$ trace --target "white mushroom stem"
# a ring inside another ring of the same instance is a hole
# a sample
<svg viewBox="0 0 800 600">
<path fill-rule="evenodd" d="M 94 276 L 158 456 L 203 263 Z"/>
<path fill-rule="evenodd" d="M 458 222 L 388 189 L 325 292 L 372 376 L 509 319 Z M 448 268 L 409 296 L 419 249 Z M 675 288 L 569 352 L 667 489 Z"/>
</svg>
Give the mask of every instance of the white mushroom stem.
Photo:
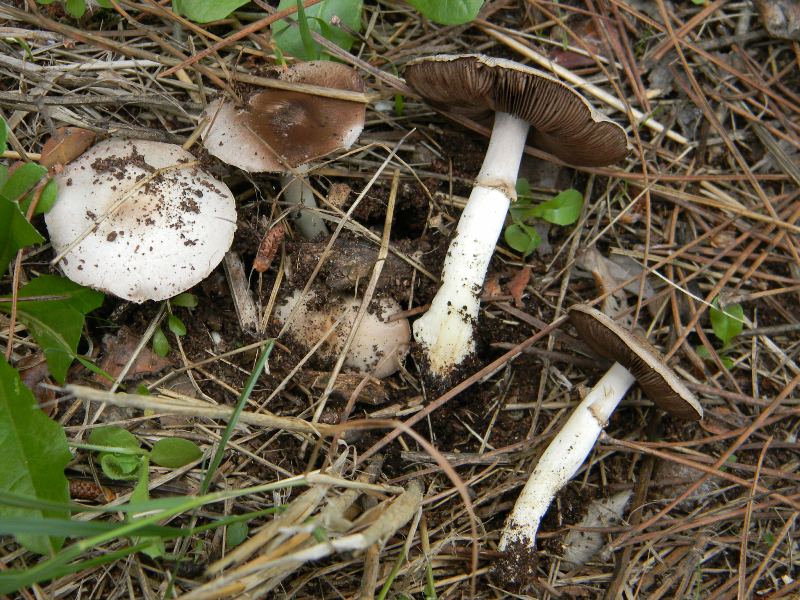
<svg viewBox="0 0 800 600">
<path fill-rule="evenodd" d="M 522 491 L 506 524 L 500 540 L 499 549 L 509 555 L 520 554 L 528 556 L 533 552 L 539 524 L 555 496 L 576 473 L 592 449 L 610 416 L 635 380 L 633 375 L 619 363 L 614 363 L 578 406 L 544 452 Z"/>
<path fill-rule="evenodd" d="M 308 182 L 303 180 L 308 167 L 301 167 L 295 170 L 297 177 L 292 174 L 285 174 L 281 176 L 281 184 L 284 188 L 283 195 L 286 202 L 291 206 L 299 206 L 294 216 L 293 221 L 300 233 L 305 239 L 312 240 L 322 237 L 327 236 L 329 232 L 324 221 L 315 210 L 318 206 L 313 192 Z"/>
<path fill-rule="evenodd" d="M 502 230 L 510 202 L 516 198 L 515 188 L 518 171 L 529 127 L 528 122 L 508 114 L 497 112 L 488 149 L 475 185 L 459 221 L 455 237 L 450 244 L 443 268 L 441 285 L 428 311 L 413 324 L 414 338 L 426 349 L 430 373 L 441 377 L 446 375 L 475 351 L 473 331 L 479 312 L 479 298 L 490 260 L 494 252 L 496 242 Z"/>
</svg>

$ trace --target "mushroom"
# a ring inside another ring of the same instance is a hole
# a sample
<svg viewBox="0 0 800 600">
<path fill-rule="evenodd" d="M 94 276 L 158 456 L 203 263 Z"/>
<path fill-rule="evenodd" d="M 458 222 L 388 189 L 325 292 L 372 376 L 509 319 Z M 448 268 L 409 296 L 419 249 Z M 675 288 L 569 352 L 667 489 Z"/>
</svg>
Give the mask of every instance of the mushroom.
<svg viewBox="0 0 800 600">
<path fill-rule="evenodd" d="M 204 278 L 215 268 L 231 245 L 236 227 L 235 199 L 227 186 L 196 166 L 195 158 L 179 146 L 151 141 L 114 139 L 99 143 L 66 166 L 56 178 L 60 192 L 55 206 L 44 217 L 62 271 L 74 281 L 138 303 L 148 300 L 164 300 L 190 288 Z"/>
<path fill-rule="evenodd" d="M 661 408 L 680 418 L 695 420 L 702 418 L 702 407 L 692 393 L 662 360 L 656 350 L 648 343 L 629 332 L 603 313 L 586 305 L 574 305 L 569 310 L 569 320 L 577 330 L 582 340 L 601 356 L 616 361 L 580 403 L 542 455 L 522 491 L 505 525 L 498 548 L 504 554 L 498 564 L 498 572 L 504 580 L 513 581 L 532 577 L 534 573 L 533 561 L 535 542 L 539 524 L 556 494 L 573 476 L 584 462 L 617 405 L 634 382 L 638 381 L 646 395 Z"/>
<path fill-rule="evenodd" d="M 210 103 L 205 112 L 210 125 L 202 133 L 204 145 L 208 152 L 224 162 L 249 172 L 280 172 L 285 198 L 290 205 L 304 206 L 296 221 L 301 234 L 309 240 L 328 233 L 324 221 L 312 210 L 318 206 L 311 188 L 300 177 L 309 171 L 308 163 L 339 149 L 346 149 L 353 145 L 363 129 L 366 109 L 364 103 L 281 89 L 268 89 L 248 96 L 242 109 L 229 101 L 218 99 Z M 293 65 L 279 72 L 277 78 L 281 81 L 355 92 L 364 92 L 364 84 L 357 72 L 343 64 L 326 61 L 310 61 Z"/>
<path fill-rule="evenodd" d="M 428 312 L 414 323 L 414 338 L 425 348 L 431 374 L 444 379 L 475 350 L 473 331 L 479 311 L 479 298 L 484 278 L 511 201 L 516 199 L 515 185 L 520 162 L 526 141 L 570 164 L 592 166 L 610 164 L 624 158 L 629 149 L 626 134 L 621 127 L 593 109 L 587 100 L 566 84 L 543 72 L 512 61 L 476 55 L 443 55 L 412 60 L 404 71 L 409 85 L 430 103 L 446 111 L 482 120 L 494 114 L 494 124 L 486 156 L 445 258 L 441 285 Z"/>
<path fill-rule="evenodd" d="M 344 364 L 357 372 L 371 375 L 379 379 L 387 378 L 398 370 L 410 347 L 411 330 L 407 319 L 385 321 L 389 316 L 402 310 L 394 299 L 385 297 L 377 300 L 377 307 L 366 312 L 350 345 Z M 361 300 L 334 293 L 322 300 L 312 290 L 304 297 L 302 305 L 297 309 L 286 331 L 300 344 L 312 347 L 341 317 L 342 321 L 319 349 L 318 356 L 326 361 L 333 361 L 340 354 L 355 320 Z M 276 310 L 275 317 L 281 325 L 287 322 L 301 296 L 300 290 L 295 290 Z"/>
</svg>

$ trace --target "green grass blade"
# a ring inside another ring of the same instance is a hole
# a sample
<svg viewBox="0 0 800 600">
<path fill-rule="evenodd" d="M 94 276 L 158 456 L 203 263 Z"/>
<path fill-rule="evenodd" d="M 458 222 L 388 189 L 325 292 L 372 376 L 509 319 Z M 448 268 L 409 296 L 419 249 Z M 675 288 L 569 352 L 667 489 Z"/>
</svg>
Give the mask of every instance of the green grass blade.
<svg viewBox="0 0 800 600">
<path fill-rule="evenodd" d="M 242 411 L 253 390 L 258 379 L 269 357 L 274 346 L 274 340 L 270 339 L 267 342 L 260 357 L 243 390 L 238 400 L 233 413 L 223 434 L 214 456 L 208 468 L 205 476 L 201 484 L 200 493 L 205 494 L 207 493 L 214 475 L 222 460 L 227 444 L 230 439 L 237 424 Z"/>
</svg>

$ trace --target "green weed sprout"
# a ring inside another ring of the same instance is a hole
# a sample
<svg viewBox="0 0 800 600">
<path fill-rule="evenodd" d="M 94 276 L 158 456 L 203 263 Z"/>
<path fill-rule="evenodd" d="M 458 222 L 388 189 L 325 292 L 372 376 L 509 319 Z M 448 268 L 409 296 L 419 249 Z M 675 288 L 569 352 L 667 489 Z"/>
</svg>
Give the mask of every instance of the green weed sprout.
<svg viewBox="0 0 800 600">
<path fill-rule="evenodd" d="M 710 312 L 710 319 L 714 335 L 723 344 L 718 353 L 721 361 L 725 368 L 730 370 L 734 365 L 734 361 L 729 355 L 730 346 L 733 339 L 743 331 L 744 315 L 743 307 L 739 304 L 728 304 L 724 307 L 720 307 L 719 296 L 712 301 Z M 711 361 L 712 357 L 710 351 L 703 345 L 696 347 L 696 353 L 704 360 Z"/>
<path fill-rule="evenodd" d="M 533 204 L 531 191 L 529 183 L 526 178 L 519 178 L 516 185 L 518 200 L 510 206 L 509 213 L 513 222 L 505 228 L 504 239 L 509 246 L 526 257 L 532 253 L 541 243 L 541 238 L 536 230 L 530 223 L 532 219 L 540 219 L 556 225 L 564 226 L 574 224 L 580 216 L 583 204 L 582 194 L 577 190 L 571 188 L 563 191 L 549 201 L 539 204 Z"/>
</svg>

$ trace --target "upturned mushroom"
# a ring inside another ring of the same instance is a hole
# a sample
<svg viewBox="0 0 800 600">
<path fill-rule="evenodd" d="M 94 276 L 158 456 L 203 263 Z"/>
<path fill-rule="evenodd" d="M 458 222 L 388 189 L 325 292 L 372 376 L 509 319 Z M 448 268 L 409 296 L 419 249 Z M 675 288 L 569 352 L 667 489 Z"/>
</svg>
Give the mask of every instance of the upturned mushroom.
<svg viewBox="0 0 800 600">
<path fill-rule="evenodd" d="M 193 286 L 204 278 L 215 268 L 231 245 L 236 227 L 235 199 L 227 186 L 196 166 L 195 158 L 179 146 L 152 141 L 112 139 L 97 144 L 68 165 L 56 178 L 60 191 L 56 204 L 44 217 L 61 270 L 74 281 L 138 303 L 169 298 Z"/>
<path fill-rule="evenodd" d="M 444 262 L 441 287 L 434 298 L 431 307 L 413 326 L 415 340 L 425 348 L 431 374 L 444 379 L 475 350 L 473 330 L 477 321 L 481 288 L 511 201 L 516 199 L 515 184 L 526 141 L 568 163 L 578 166 L 594 166 L 611 164 L 625 157 L 629 148 L 624 129 L 594 110 L 587 100 L 572 88 L 548 74 L 512 61 L 477 55 L 442 55 L 412 60 L 404 71 L 409 85 L 429 103 L 445 111 L 484 121 L 494 116 L 494 124 L 486 155 Z"/>
<path fill-rule="evenodd" d="M 268 89 L 249 95 L 242 107 L 221 98 L 209 103 L 204 115 L 209 123 L 202 133 L 204 146 L 208 152 L 222 161 L 246 171 L 280 173 L 286 203 L 302 207 L 296 219 L 297 226 L 304 238 L 313 239 L 328 232 L 325 223 L 313 210 L 318 206 L 308 183 L 295 176 L 307 174 L 310 162 L 337 150 L 350 148 L 358 138 L 364 126 L 366 108 L 364 103 L 281 89 Z M 309 61 L 295 64 L 278 72 L 277 79 L 284 82 L 309 85 L 353 92 L 364 92 L 364 84 L 358 73 L 346 65 L 325 61 Z"/>
<path fill-rule="evenodd" d="M 318 351 L 318 356 L 327 361 L 333 361 L 339 355 L 354 324 L 361 300 L 332 292 L 323 302 L 312 290 L 304 297 L 301 305 L 295 309 L 301 294 L 299 290 L 294 290 L 276 310 L 275 319 L 282 324 L 289 323 L 287 331 L 300 346 L 312 347 L 341 318 L 338 328 L 328 336 Z M 359 373 L 368 374 L 380 379 L 390 376 L 398 370 L 410 347 L 411 333 L 407 318 L 388 322 L 387 317 L 402 310 L 395 300 L 387 297 L 376 300 L 376 309 L 366 311 L 351 344 L 343 364 Z"/>
<path fill-rule="evenodd" d="M 648 343 L 629 332 L 603 313 L 586 305 L 574 305 L 569 310 L 569 319 L 581 338 L 600 356 L 616 361 L 580 403 L 542 455 L 518 498 L 501 536 L 499 548 L 503 555 L 497 566 L 498 573 L 506 581 L 521 581 L 533 576 L 535 542 L 539 524 L 556 494 L 574 475 L 584 462 L 612 413 L 633 383 L 638 381 L 644 392 L 657 406 L 678 417 L 691 420 L 702 419 L 703 409 L 693 394 L 663 361 L 656 350 Z"/>
</svg>

